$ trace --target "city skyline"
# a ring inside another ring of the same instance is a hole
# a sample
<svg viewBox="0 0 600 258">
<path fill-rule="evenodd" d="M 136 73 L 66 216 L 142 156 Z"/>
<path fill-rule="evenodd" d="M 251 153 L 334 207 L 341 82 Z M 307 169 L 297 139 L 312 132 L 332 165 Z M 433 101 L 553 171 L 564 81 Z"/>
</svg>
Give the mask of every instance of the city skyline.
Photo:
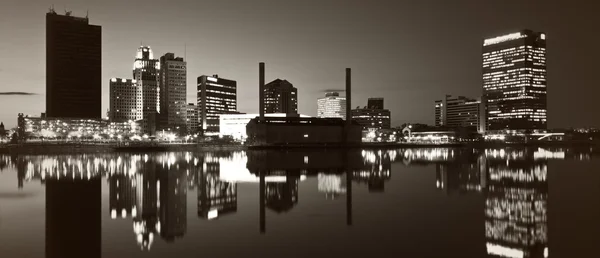
<svg viewBox="0 0 600 258">
<path fill-rule="evenodd" d="M 203 74 L 218 74 L 238 80 L 239 95 L 250 97 L 239 100 L 238 111 L 256 113 L 257 100 L 255 66 L 258 61 L 264 61 L 272 67 L 266 75 L 267 82 L 277 78 L 290 79 L 298 89 L 300 114 L 316 115 L 315 100 L 328 89 L 341 89 L 343 85 L 343 67 L 353 67 L 355 83 L 354 103 L 361 103 L 371 96 L 387 96 L 387 107 L 394 113 L 392 125 L 397 126 L 405 122 L 421 122 L 432 124 L 430 103 L 446 94 L 478 97 L 481 87 L 481 47 L 483 39 L 526 29 L 545 32 L 548 36 L 548 128 L 576 126 L 600 126 L 600 120 L 594 116 L 593 97 L 598 90 L 593 87 L 593 62 L 595 53 L 585 51 L 598 35 L 590 33 L 593 22 L 585 21 L 585 13 L 591 9 L 549 2 L 513 3 L 479 3 L 464 1 L 453 4 L 384 3 L 376 6 L 358 3 L 342 6 L 337 15 L 327 16 L 338 6 L 336 1 L 330 1 L 314 9 L 310 3 L 255 3 L 256 13 L 233 15 L 232 21 L 223 21 L 217 14 L 243 8 L 246 3 L 240 2 L 234 4 L 206 3 L 211 11 L 198 19 L 191 10 L 199 6 L 191 2 L 183 2 L 179 19 L 171 20 L 155 17 L 156 22 L 169 21 L 155 29 L 145 24 L 149 18 L 118 14 L 128 8 L 110 4 L 56 2 L 57 13 L 62 14 L 63 5 L 76 16 L 84 17 L 88 9 L 90 24 L 102 26 L 102 116 L 108 108 L 108 83 L 111 77 L 128 78 L 132 55 L 131 50 L 141 44 L 152 46 L 156 57 L 168 52 L 183 53 L 189 64 L 187 85 L 195 85 L 194 78 Z M 20 23 L 18 27 L 0 27 L 7 40 L 0 43 L 0 55 L 8 59 L 0 68 L 0 76 L 5 82 L 1 92 L 29 91 L 38 95 L 0 95 L 0 119 L 10 128 L 16 125 L 16 113 L 37 114 L 44 112 L 45 74 L 43 45 L 44 16 L 52 2 L 38 1 L 27 6 L 15 4 L 10 13 L 2 13 L 10 23 Z M 292 8 L 296 11 L 283 23 L 269 23 L 263 12 Z M 431 17 L 424 22 L 408 28 L 404 23 L 420 17 Z M 460 18 L 454 17 L 462 5 L 471 11 Z M 199 40 L 195 34 L 211 33 L 210 39 Z M 192 102 L 194 87 L 188 87 L 187 102 Z M 149 2 L 143 8 L 160 8 L 162 4 Z M 357 32 L 371 37 L 352 38 Z M 161 35 L 154 30 L 171 28 Z M 402 16 L 402 12 L 407 10 L 415 14 Z M 465 60 L 458 64 L 444 60 Z M 494 16 L 494 21 L 488 21 L 486 15 Z M 444 19 L 453 20 L 449 25 L 443 23 Z M 364 17 L 353 16 L 364 11 Z M 314 19 L 305 21 L 305 14 Z M 175 14 L 168 10 L 166 17 Z M 38 63 L 24 62 L 38 59 Z M 18 112 L 12 107 L 19 104 Z M 391 15 L 378 15 L 380 11 Z M 204 63 L 200 58 L 211 60 Z M 456 12 L 447 12 L 450 7 Z"/>
</svg>

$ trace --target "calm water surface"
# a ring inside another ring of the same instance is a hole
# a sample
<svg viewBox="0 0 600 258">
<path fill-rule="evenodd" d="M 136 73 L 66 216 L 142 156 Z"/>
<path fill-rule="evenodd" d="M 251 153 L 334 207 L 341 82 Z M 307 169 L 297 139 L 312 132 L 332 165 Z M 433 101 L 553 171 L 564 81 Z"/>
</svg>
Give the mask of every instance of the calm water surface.
<svg viewBox="0 0 600 258">
<path fill-rule="evenodd" d="M 0 257 L 252 257 L 598 257 L 597 247 L 600 242 L 600 156 L 595 149 L 527 149 L 420 149 L 333 151 L 284 151 L 134 153 L 0 156 Z"/>
</svg>

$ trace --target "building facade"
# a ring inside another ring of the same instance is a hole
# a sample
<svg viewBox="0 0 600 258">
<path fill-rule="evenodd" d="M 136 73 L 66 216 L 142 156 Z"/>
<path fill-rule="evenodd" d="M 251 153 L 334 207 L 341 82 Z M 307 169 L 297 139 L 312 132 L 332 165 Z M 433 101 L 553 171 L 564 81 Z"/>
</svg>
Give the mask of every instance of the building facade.
<svg viewBox="0 0 600 258">
<path fill-rule="evenodd" d="M 142 119 L 142 91 L 141 87 L 137 85 L 137 81 L 132 79 L 112 78 L 109 83 L 110 97 L 109 105 L 110 109 L 109 114 L 109 120 L 114 122 L 137 121 Z"/>
<path fill-rule="evenodd" d="M 546 37 L 544 33 L 526 30 L 483 40 L 483 94 L 486 101 L 487 117 L 487 125 L 489 130 L 543 130 L 547 128 L 546 71 Z"/>
<path fill-rule="evenodd" d="M 160 64 L 158 60 L 154 58 L 152 50 L 149 46 L 140 46 L 137 50 L 136 56 L 133 68 L 133 77 L 141 88 L 142 94 L 141 98 L 142 100 L 143 131 L 152 135 L 156 132 L 157 117 L 158 113 L 160 113 L 160 99 L 159 78 Z"/>
<path fill-rule="evenodd" d="M 200 127 L 202 132 L 219 133 L 219 115 L 224 114 L 231 114 L 237 112 L 237 82 L 235 81 L 222 78 L 219 78 L 218 75 L 210 76 L 203 75 L 197 78 L 197 103 L 199 111 Z"/>
<path fill-rule="evenodd" d="M 168 53 L 160 57 L 159 85 L 160 93 L 160 110 L 161 116 L 160 121 L 162 129 L 167 128 L 176 129 L 185 127 L 187 117 L 187 103 L 186 98 L 187 88 L 186 84 L 187 72 L 187 67 L 186 63 L 182 57 L 177 57 L 172 53 Z"/>
<path fill-rule="evenodd" d="M 83 18 L 71 16 L 70 11 L 65 15 L 60 15 L 51 10 L 46 15 L 46 113 L 48 117 L 100 119 L 102 115 L 101 104 L 101 27 L 96 25 L 90 25 L 87 17 Z"/>
<path fill-rule="evenodd" d="M 247 137 L 246 127 L 250 120 L 260 116 L 258 114 L 224 114 L 219 116 L 219 137 L 229 136 L 238 141 L 246 141 Z M 265 117 L 286 117 L 286 114 L 280 113 L 274 113 L 270 114 L 265 114 Z M 311 117 L 306 115 L 299 115 L 298 117 L 306 118 Z"/>
<path fill-rule="evenodd" d="M 193 103 L 189 103 L 186 108 L 186 129 L 188 134 L 193 134 L 199 131 L 199 111 L 198 106 L 197 106 Z"/>
<path fill-rule="evenodd" d="M 328 92 L 325 97 L 318 99 L 317 104 L 318 104 L 317 109 L 317 117 L 322 118 L 339 118 L 346 119 L 346 97 L 340 97 L 338 92 Z"/>
<path fill-rule="evenodd" d="M 485 129 L 485 107 L 482 101 L 468 98 L 463 96 L 453 97 L 447 94 L 443 99 L 435 101 L 435 126 L 440 126 L 453 128 L 466 127 L 470 127 L 477 128 L 478 132 Z"/>
<path fill-rule="evenodd" d="M 362 127 L 363 131 L 385 129 L 390 129 L 391 125 L 391 114 L 390 110 L 384 109 L 383 102 L 383 98 L 368 98 L 368 106 L 351 110 L 352 114 L 352 119 L 358 123 Z"/>
<path fill-rule="evenodd" d="M 297 89 L 291 83 L 286 80 L 277 79 L 269 83 L 264 86 L 264 103 L 265 113 L 277 113 L 294 114 L 298 114 L 298 100 Z"/>
</svg>

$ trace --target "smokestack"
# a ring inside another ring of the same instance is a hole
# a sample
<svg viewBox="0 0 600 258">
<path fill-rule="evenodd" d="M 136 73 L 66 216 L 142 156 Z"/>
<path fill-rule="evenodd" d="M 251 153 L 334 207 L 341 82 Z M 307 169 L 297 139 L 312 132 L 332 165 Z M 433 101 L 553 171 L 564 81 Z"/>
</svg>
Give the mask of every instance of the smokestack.
<svg viewBox="0 0 600 258">
<path fill-rule="evenodd" d="M 265 75 L 265 63 L 260 61 L 259 66 L 259 118 L 262 122 L 264 119 L 264 95 Z"/>
<path fill-rule="evenodd" d="M 351 125 L 352 118 L 351 111 L 351 68 L 346 68 L 346 84 L 345 88 L 346 94 L 346 125 Z"/>
</svg>

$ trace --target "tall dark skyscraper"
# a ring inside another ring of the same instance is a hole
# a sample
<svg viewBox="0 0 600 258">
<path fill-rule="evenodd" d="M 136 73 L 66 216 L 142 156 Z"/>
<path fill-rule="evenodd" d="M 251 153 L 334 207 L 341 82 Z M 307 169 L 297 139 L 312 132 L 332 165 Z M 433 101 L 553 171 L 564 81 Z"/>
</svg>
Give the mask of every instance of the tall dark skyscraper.
<svg viewBox="0 0 600 258">
<path fill-rule="evenodd" d="M 546 37 L 544 33 L 527 30 L 484 40 L 483 47 L 483 95 L 487 102 L 487 124 L 489 130 L 524 130 L 547 129 L 546 72 Z"/>
<path fill-rule="evenodd" d="M 175 130 L 185 128 L 187 112 L 186 89 L 187 67 L 186 63 L 182 57 L 177 57 L 172 53 L 168 53 L 160 57 L 160 66 L 161 68 L 159 73 L 160 102 L 161 124 L 161 128 L 170 128 Z"/>
<path fill-rule="evenodd" d="M 101 102 L 101 27 L 96 25 L 90 25 L 87 17 L 83 18 L 71 16 L 70 11 L 61 16 L 52 10 L 46 14 L 46 113 L 48 117 L 75 118 L 91 118 L 98 119 L 102 117 Z"/>
<path fill-rule="evenodd" d="M 219 133 L 219 114 L 231 114 L 237 112 L 237 85 L 236 81 L 226 79 L 217 77 L 219 75 L 209 76 L 204 75 L 197 78 L 197 102 L 199 111 L 200 129 L 204 132 Z"/>
<path fill-rule="evenodd" d="M 265 113 L 277 113 L 294 114 L 298 114 L 298 100 L 297 89 L 291 83 L 286 80 L 277 79 L 269 83 L 264 86 L 264 102 Z"/>
</svg>

